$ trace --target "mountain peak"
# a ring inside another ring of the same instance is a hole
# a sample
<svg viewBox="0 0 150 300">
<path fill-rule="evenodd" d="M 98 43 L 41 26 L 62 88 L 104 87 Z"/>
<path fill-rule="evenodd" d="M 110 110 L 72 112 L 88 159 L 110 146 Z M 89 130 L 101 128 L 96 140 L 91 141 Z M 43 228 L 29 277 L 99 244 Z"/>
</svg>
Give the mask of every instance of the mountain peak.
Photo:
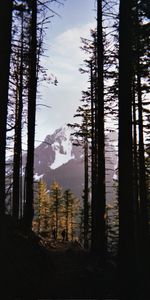
<svg viewBox="0 0 150 300">
<path fill-rule="evenodd" d="M 83 153 L 83 149 L 80 147 L 75 147 L 72 142 L 72 138 L 71 134 L 73 130 L 65 124 L 61 127 L 56 130 L 51 134 L 47 135 L 43 142 L 39 146 L 35 148 L 34 165 L 34 172 L 36 181 L 40 180 L 42 177 L 49 187 L 54 180 L 59 182 L 63 187 L 65 189 L 70 188 L 76 195 L 80 197 L 83 187 L 84 178 L 83 175 L 84 171 L 83 164 L 83 160 L 81 157 Z"/>
<path fill-rule="evenodd" d="M 42 177 L 49 187 L 54 180 L 59 182 L 63 186 L 64 190 L 69 188 L 79 197 L 82 195 L 84 183 L 84 169 L 83 148 L 80 146 L 77 147 L 73 145 L 73 139 L 71 135 L 72 129 L 65 124 L 61 127 L 53 132 L 53 134 L 47 135 L 43 143 L 42 143 L 35 149 L 34 166 L 34 172 L 36 181 L 40 180 Z M 113 179 L 115 172 L 115 166 L 117 162 L 115 148 L 113 140 L 115 136 L 111 134 L 107 136 L 106 144 L 106 148 L 109 153 L 109 158 L 106 158 L 106 169 L 109 171 L 106 175 L 106 182 L 113 183 Z M 112 189 L 109 187 L 107 187 L 107 199 L 112 202 Z"/>
<path fill-rule="evenodd" d="M 71 131 L 66 124 L 64 126 L 56 130 L 53 135 L 54 141 L 52 144 L 52 148 L 55 153 L 55 159 L 53 163 L 52 163 L 50 167 L 51 169 L 55 169 L 66 163 L 70 160 L 74 158 L 74 156 L 72 153 L 72 148 L 71 135 Z"/>
</svg>

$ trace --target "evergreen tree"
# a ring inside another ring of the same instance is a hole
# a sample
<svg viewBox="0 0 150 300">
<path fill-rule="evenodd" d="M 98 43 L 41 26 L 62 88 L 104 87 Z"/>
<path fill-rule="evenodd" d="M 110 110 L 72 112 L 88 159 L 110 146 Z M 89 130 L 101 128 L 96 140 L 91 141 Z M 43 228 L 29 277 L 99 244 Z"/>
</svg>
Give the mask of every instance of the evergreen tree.
<svg viewBox="0 0 150 300">
<path fill-rule="evenodd" d="M 20 35 L 20 39 L 18 47 L 17 60 L 17 64 L 14 76 L 15 81 L 16 85 L 16 99 L 15 118 L 15 122 L 14 151 L 13 172 L 13 200 L 12 213 L 15 220 L 16 221 L 21 217 L 22 211 L 22 203 L 20 187 L 20 183 L 21 171 L 20 173 L 21 165 L 21 158 L 22 152 L 21 154 L 22 144 L 22 128 L 23 106 L 23 73 L 24 73 L 23 69 L 24 65 L 23 60 L 23 50 L 24 52 L 23 45 L 23 26 L 24 22 L 23 13 L 23 7 L 21 7 L 20 10 L 21 31 Z M 19 216 L 19 212 L 20 210 L 20 214 Z"/>
<path fill-rule="evenodd" d="M 0 137 L 1 135 L 0 151 L 1 155 L 0 156 L 0 187 L 1 185 L 0 192 L 0 217 L 4 216 L 5 212 L 5 161 L 6 139 L 6 134 L 7 114 L 8 98 L 9 76 L 10 59 L 11 47 L 11 38 L 12 16 L 12 9 L 13 1 L 11 0 L 4 0 L 0 2 L 0 40 L 2 41 L 0 49 L 0 104 Z"/>
<path fill-rule="evenodd" d="M 105 255 L 106 249 L 106 245 L 105 222 L 105 208 L 106 204 L 105 193 L 105 153 L 104 130 L 104 69 L 103 71 L 104 65 L 104 60 L 103 29 L 102 24 L 103 20 L 102 9 L 102 1 L 97 1 L 97 88 L 96 92 L 97 102 L 97 114 L 95 126 L 95 131 L 97 134 L 97 179 L 95 187 L 96 191 L 95 192 L 95 197 L 92 201 L 92 241 L 91 248 L 92 246 L 92 251 L 100 255 L 103 260 Z"/>
<path fill-rule="evenodd" d="M 80 204 L 79 199 L 76 198 L 71 191 L 72 190 L 65 190 L 63 196 L 64 201 L 63 208 L 64 223 L 62 227 L 63 228 L 65 228 L 66 234 L 66 241 L 75 239 L 74 238 L 74 237 L 77 238 L 79 234 L 79 224 L 78 215 L 80 208 Z"/>
<path fill-rule="evenodd" d="M 139 143 L 138 147 L 139 169 L 139 187 L 140 209 L 140 214 L 139 212 L 140 218 L 140 246 L 142 243 L 142 249 L 141 256 L 146 256 L 147 251 L 148 247 L 148 215 L 147 194 L 146 175 L 145 160 L 144 137 L 144 116 L 143 103 L 144 105 L 143 96 L 143 92 L 147 93 L 145 75 L 147 78 L 149 64 L 147 58 L 148 53 L 150 53 L 147 47 L 149 43 L 146 37 L 145 32 L 147 35 L 147 26 L 143 25 L 145 17 L 143 19 L 143 12 L 140 8 L 140 3 L 136 2 L 136 8 L 134 17 L 135 23 L 135 39 L 134 43 L 135 55 L 135 64 L 134 68 L 135 76 L 135 81 L 137 101 L 138 117 L 138 139 Z M 143 88 L 142 85 L 142 78 L 145 83 Z M 145 265 L 148 263 L 146 261 Z"/>
<path fill-rule="evenodd" d="M 35 213 L 34 216 L 33 224 L 33 228 L 37 233 L 42 235 L 45 236 L 49 236 L 50 234 L 50 198 L 48 192 L 46 183 L 42 180 L 41 179 L 38 183 L 37 195 L 36 196 L 34 206 Z"/>
<path fill-rule="evenodd" d="M 34 212 L 33 207 L 33 178 L 34 156 L 34 148 L 35 126 L 35 122 L 36 102 L 37 80 L 37 1 L 29 1 L 29 7 L 31 10 L 30 39 L 29 58 L 29 71 L 28 94 L 28 141 L 27 145 L 28 145 L 27 155 L 26 178 L 26 199 L 24 211 L 24 222 L 25 226 L 27 229 L 31 229 Z"/>
<path fill-rule="evenodd" d="M 83 105 L 78 107 L 77 111 L 74 117 L 79 117 L 82 119 L 81 124 L 73 123 L 75 124 L 67 124 L 70 126 L 75 130 L 73 134 L 71 134 L 75 137 L 74 142 L 76 145 L 80 145 L 83 147 L 84 155 L 84 182 L 83 197 L 82 195 L 83 201 L 84 221 L 84 247 L 88 249 L 88 232 L 89 224 L 88 226 L 89 218 L 89 168 L 89 140 L 91 132 L 91 121 L 89 105 L 87 103 L 87 99 L 89 96 L 88 92 L 83 91 L 82 94 L 83 94 L 82 99 Z"/>
<path fill-rule="evenodd" d="M 54 228 L 56 232 L 56 241 L 61 235 L 60 223 L 61 207 L 63 199 L 62 198 L 63 194 L 62 193 L 62 189 L 60 185 L 55 181 L 51 184 L 50 191 L 50 217 L 51 215 L 50 222 L 50 226 L 52 230 Z"/>
<path fill-rule="evenodd" d="M 132 30 L 133 26 L 132 19 L 132 9 L 133 9 L 131 1 L 126 1 L 120 0 L 120 12 L 119 19 L 120 17 L 119 34 L 119 194 L 118 198 L 119 202 L 119 255 L 120 273 L 121 283 L 124 284 L 124 280 L 128 277 L 128 281 L 131 282 L 135 275 L 136 270 L 135 241 L 135 226 L 134 217 L 133 186 L 133 172 L 132 149 L 132 113 L 131 109 L 132 105 L 132 76 L 133 72 L 132 65 L 132 42 L 133 34 Z"/>
</svg>

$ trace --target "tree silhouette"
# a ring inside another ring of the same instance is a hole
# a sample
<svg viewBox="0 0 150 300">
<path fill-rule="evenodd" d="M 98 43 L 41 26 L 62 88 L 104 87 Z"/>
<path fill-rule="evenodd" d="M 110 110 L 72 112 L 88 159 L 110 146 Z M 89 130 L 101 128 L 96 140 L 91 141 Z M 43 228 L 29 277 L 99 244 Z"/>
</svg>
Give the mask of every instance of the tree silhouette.
<svg viewBox="0 0 150 300">
<path fill-rule="evenodd" d="M 119 194 L 118 198 L 119 204 L 119 252 L 120 274 L 123 278 L 122 279 L 122 284 L 126 276 L 128 276 L 129 283 L 133 279 L 136 271 L 136 259 L 135 252 L 136 254 L 135 233 L 134 209 L 133 190 L 133 168 L 132 145 L 132 113 L 131 109 L 132 105 L 132 76 L 133 72 L 132 63 L 132 40 L 133 34 L 132 27 L 133 29 L 132 16 L 133 3 L 130 1 L 120 1 L 120 12 L 119 19 L 120 17 L 119 34 Z"/>
<path fill-rule="evenodd" d="M 12 7 L 13 3 L 12 0 L 7 0 L 9 1 L 1 1 L 0 4 L 0 37 L 1 41 L 3 41 L 1 46 L 0 49 L 0 67 L 1 65 L 0 72 L 0 112 L 1 116 L 0 121 L 0 133 L 1 137 L 0 150 L 1 155 L 0 156 L 0 187 L 1 185 L 0 192 L 0 217 L 4 216 L 5 212 L 5 161 L 6 139 L 6 134 L 7 114 L 8 98 L 9 76 L 10 59 L 11 45 L 11 37 L 12 15 Z"/>
<path fill-rule="evenodd" d="M 104 72 L 103 70 L 104 62 L 103 29 L 102 24 L 103 20 L 102 9 L 102 1 L 97 1 L 97 85 L 96 90 L 97 96 L 97 114 L 95 126 L 95 132 L 97 132 L 97 179 L 95 189 L 96 187 L 95 197 L 92 201 L 92 239 L 91 243 L 92 251 L 100 254 L 101 258 L 103 259 L 105 255 L 106 247 L 105 220 L 105 208 L 106 204 L 105 193 L 105 155 L 104 126 Z"/>
<path fill-rule="evenodd" d="M 37 0 L 29 2 L 31 10 L 31 17 L 30 34 L 30 38 L 29 61 L 29 72 L 28 95 L 28 141 L 27 145 L 28 145 L 27 155 L 26 178 L 26 199 L 24 211 L 24 223 L 27 229 L 31 229 L 34 211 L 33 210 L 33 178 L 34 156 L 34 146 L 35 128 L 35 124 L 36 102 L 37 80 Z"/>
<path fill-rule="evenodd" d="M 23 29 L 24 20 L 23 11 L 23 6 L 20 13 L 21 25 L 20 44 L 20 48 L 18 44 L 18 47 L 17 64 L 14 76 L 15 77 L 16 89 L 16 97 L 15 118 L 15 122 L 14 151 L 13 172 L 13 198 L 12 213 L 15 220 L 17 222 L 20 216 L 19 215 L 19 208 L 20 210 L 20 215 L 22 211 L 22 201 L 20 193 L 20 178 L 21 174 L 20 170 L 22 166 L 21 167 L 22 143 L 22 128 L 23 106 L 23 85 L 24 65 L 23 58 L 24 60 L 23 53 L 24 49 L 23 48 L 23 34 L 24 36 Z"/>
</svg>

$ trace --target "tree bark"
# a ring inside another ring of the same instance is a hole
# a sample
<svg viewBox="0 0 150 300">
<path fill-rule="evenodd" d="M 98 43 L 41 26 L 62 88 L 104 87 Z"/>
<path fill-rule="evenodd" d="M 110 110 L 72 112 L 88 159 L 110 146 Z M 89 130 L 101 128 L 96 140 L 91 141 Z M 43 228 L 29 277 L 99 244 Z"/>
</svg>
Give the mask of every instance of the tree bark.
<svg viewBox="0 0 150 300">
<path fill-rule="evenodd" d="M 35 123 L 36 105 L 36 101 L 37 79 L 37 44 L 37 1 L 35 0 L 30 2 L 31 7 L 32 11 L 31 23 L 30 32 L 30 42 L 29 65 L 29 78 L 28 101 L 28 142 L 27 157 L 26 180 L 26 199 L 24 213 L 24 219 L 26 228 L 31 229 L 34 212 L 33 205 L 33 201 L 34 197 L 33 188 L 34 165 L 34 149 L 35 127 Z"/>
<path fill-rule="evenodd" d="M 98 170 L 96 186 L 96 196 L 93 200 L 92 207 L 92 251 L 100 255 L 103 261 L 105 254 L 106 248 L 105 219 L 105 201 L 106 203 L 105 196 L 105 157 L 104 126 L 104 90 L 103 67 L 103 62 L 104 56 L 103 51 L 104 53 L 103 46 L 103 39 L 102 16 L 102 1 L 97 1 L 97 66 L 98 70 L 97 91 L 97 102 L 98 116 L 97 129 L 96 127 L 97 133 L 97 148 L 98 166 Z"/>
<path fill-rule="evenodd" d="M 0 217 L 3 217 L 5 214 L 5 160 L 6 140 L 6 135 L 7 113 L 8 98 L 9 78 L 10 55 L 11 51 L 11 37 L 12 15 L 12 0 L 1 0 L 0 3 L 0 39 L 1 43 L 0 50 L 0 140 L 1 138 L 0 147 Z"/>
<path fill-rule="evenodd" d="M 132 63 L 132 1 L 128 0 L 120 0 L 120 14 L 119 37 L 119 194 L 118 198 L 119 204 L 119 265 L 121 284 L 125 284 L 125 280 L 133 281 L 135 273 L 135 234 L 134 213 L 133 190 L 133 179 L 132 134 Z"/>
<path fill-rule="evenodd" d="M 67 190 L 65 191 L 65 195 L 66 209 L 66 223 L 65 221 L 66 225 L 65 223 L 66 233 L 66 241 L 68 241 L 68 235 L 69 221 L 69 191 Z"/>
<path fill-rule="evenodd" d="M 20 57 L 18 57 L 19 61 L 20 61 L 16 79 L 17 83 L 16 100 L 16 112 L 15 131 L 14 152 L 13 174 L 13 216 L 16 222 L 19 218 L 19 204 L 22 205 L 22 203 L 20 200 L 20 176 L 21 148 L 21 144 L 22 124 L 22 119 L 23 101 L 22 97 L 23 91 L 23 11 L 21 19 L 22 18 L 21 23 L 22 21 L 21 44 L 21 50 Z"/>
<path fill-rule="evenodd" d="M 58 200 L 59 202 L 58 197 L 58 190 L 56 187 L 55 194 L 56 192 L 55 197 L 55 212 L 56 218 L 55 222 L 56 236 L 56 241 L 58 237 L 58 211 L 59 205 Z"/>
<path fill-rule="evenodd" d="M 148 224 L 148 203 L 147 198 L 146 177 L 145 162 L 144 147 L 143 126 L 143 118 L 142 97 L 141 85 L 140 68 L 140 62 L 138 57 L 137 68 L 137 83 L 138 103 L 138 110 L 139 138 L 139 185 L 140 205 L 140 239 L 141 251 L 141 255 L 145 261 L 145 266 L 147 265 L 148 253 L 148 237 L 149 233 Z"/>
<path fill-rule="evenodd" d="M 89 179 L 88 162 L 88 139 L 85 135 L 84 148 L 84 248 L 87 249 L 88 247 L 88 232 L 89 214 Z M 86 131 L 88 130 L 86 127 Z M 87 118 L 87 116 L 84 117 Z M 87 122 L 87 120 L 84 121 Z M 87 128 L 87 125 L 86 126 Z"/>
</svg>

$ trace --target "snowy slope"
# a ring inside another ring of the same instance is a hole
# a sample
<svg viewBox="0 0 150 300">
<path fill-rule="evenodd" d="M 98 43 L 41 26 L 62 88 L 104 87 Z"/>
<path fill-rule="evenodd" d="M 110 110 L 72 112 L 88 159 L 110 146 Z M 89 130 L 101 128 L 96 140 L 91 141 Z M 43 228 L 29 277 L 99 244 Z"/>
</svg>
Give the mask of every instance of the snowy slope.
<svg viewBox="0 0 150 300">
<path fill-rule="evenodd" d="M 55 169 L 68 162 L 75 157 L 73 153 L 72 152 L 71 132 L 71 131 L 66 124 L 65 126 L 56 131 L 55 140 L 53 144 L 52 143 L 52 148 L 55 154 L 55 158 L 53 162 L 50 166 L 50 168 L 54 170 Z"/>
</svg>

